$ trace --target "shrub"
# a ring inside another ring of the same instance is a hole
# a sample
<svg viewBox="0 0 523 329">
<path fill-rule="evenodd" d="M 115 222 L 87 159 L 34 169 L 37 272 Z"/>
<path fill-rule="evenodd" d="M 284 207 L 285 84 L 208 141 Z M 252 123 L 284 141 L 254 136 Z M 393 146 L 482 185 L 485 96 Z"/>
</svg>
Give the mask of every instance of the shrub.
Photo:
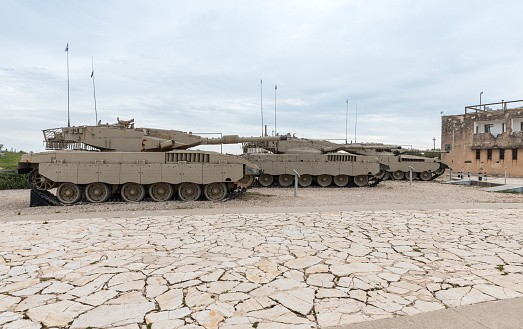
<svg viewBox="0 0 523 329">
<path fill-rule="evenodd" d="M 0 172 L 0 190 L 15 189 L 28 189 L 29 187 L 27 183 L 27 178 L 28 174 L 20 175 L 16 174 L 18 173 L 7 171 L 3 171 L 5 172 Z"/>
</svg>

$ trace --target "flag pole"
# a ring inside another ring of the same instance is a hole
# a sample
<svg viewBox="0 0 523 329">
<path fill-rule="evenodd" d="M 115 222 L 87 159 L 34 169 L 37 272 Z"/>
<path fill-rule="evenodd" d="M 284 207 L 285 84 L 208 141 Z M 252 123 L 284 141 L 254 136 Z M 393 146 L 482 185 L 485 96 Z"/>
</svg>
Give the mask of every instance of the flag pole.
<svg viewBox="0 0 523 329">
<path fill-rule="evenodd" d="M 68 100 L 67 104 L 68 106 L 68 127 L 70 127 L 70 110 L 69 112 L 70 104 L 70 100 L 69 83 L 69 72 L 68 55 L 68 42 L 65 49 L 65 51 L 67 54 L 67 82 Z"/>
<path fill-rule="evenodd" d="M 356 105 L 355 118 L 355 144 L 356 142 L 356 137 L 357 121 L 357 111 L 358 105 L 357 107 L 357 103 L 356 101 Z"/>
<path fill-rule="evenodd" d="M 276 126 L 277 128 L 276 119 L 276 97 L 277 85 L 275 85 L 275 129 L 274 133 L 276 137 L 277 133 Z"/>
<path fill-rule="evenodd" d="M 348 103 L 349 103 L 347 98 L 346 102 L 347 106 L 346 107 L 346 138 L 345 143 L 348 144 Z"/>
<path fill-rule="evenodd" d="M 262 79 L 260 79 L 260 93 L 261 101 L 260 99 L 261 111 L 262 127 L 261 126 L 262 132 L 261 136 L 264 136 L 264 132 L 263 134 L 264 129 L 263 114 L 263 107 L 262 100 L 263 102 L 262 89 Z"/>
<path fill-rule="evenodd" d="M 93 90 L 94 102 L 95 116 L 96 120 L 95 124 L 98 125 L 97 113 L 96 100 L 95 87 L 94 70 L 94 60 L 92 56 L 92 72 L 91 77 L 93 80 Z"/>
</svg>

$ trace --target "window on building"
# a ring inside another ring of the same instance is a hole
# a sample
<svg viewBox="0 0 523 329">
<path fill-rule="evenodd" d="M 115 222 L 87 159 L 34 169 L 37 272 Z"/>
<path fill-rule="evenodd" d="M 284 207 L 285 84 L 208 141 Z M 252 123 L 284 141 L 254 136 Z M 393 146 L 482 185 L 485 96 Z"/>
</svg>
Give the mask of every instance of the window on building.
<svg viewBox="0 0 523 329">
<path fill-rule="evenodd" d="M 512 160 L 517 160 L 518 155 L 517 154 L 518 149 L 512 149 Z"/>
<path fill-rule="evenodd" d="M 476 126 L 476 134 L 480 133 L 479 132 L 479 126 Z"/>
<path fill-rule="evenodd" d="M 500 160 L 504 160 L 505 154 L 505 149 L 500 149 L 499 152 L 499 158 Z"/>
<path fill-rule="evenodd" d="M 480 160 L 481 150 L 477 149 L 476 152 L 476 160 Z"/>
<path fill-rule="evenodd" d="M 451 144 L 445 144 L 445 151 L 450 151 L 451 149 Z"/>
<path fill-rule="evenodd" d="M 492 129 L 494 125 L 492 124 L 485 124 L 484 127 L 484 132 L 487 133 L 491 133 L 491 129 Z"/>
<path fill-rule="evenodd" d="M 506 124 L 504 123 L 502 123 L 502 132 L 503 134 L 506 130 Z"/>
<path fill-rule="evenodd" d="M 492 160 L 492 149 L 488 149 L 487 152 L 487 160 Z"/>
</svg>

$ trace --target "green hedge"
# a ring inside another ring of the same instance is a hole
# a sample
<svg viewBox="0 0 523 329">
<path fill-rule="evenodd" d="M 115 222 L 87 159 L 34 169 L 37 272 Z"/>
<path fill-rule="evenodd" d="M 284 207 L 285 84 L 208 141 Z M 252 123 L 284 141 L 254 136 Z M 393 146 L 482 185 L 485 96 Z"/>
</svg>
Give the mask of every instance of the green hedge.
<svg viewBox="0 0 523 329">
<path fill-rule="evenodd" d="M 4 171 L 0 173 L 0 190 L 15 189 L 28 189 L 29 187 L 27 183 L 27 178 L 28 174 L 20 175 L 19 176 L 16 172 Z"/>
</svg>

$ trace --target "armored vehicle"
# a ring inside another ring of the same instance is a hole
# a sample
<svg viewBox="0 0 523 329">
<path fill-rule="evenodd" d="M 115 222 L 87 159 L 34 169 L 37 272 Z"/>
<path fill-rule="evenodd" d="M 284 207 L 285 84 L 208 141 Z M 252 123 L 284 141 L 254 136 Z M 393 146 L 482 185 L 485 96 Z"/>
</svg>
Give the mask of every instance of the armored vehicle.
<svg viewBox="0 0 523 329">
<path fill-rule="evenodd" d="M 324 187 L 332 185 L 339 187 L 352 186 L 376 186 L 383 177 L 380 173 L 387 170 L 387 166 L 382 164 L 374 157 L 355 154 L 347 152 L 337 152 L 345 150 L 337 148 L 331 148 L 327 149 L 318 143 L 296 143 L 300 140 L 287 135 L 285 140 L 279 141 L 260 141 L 243 143 L 244 154 L 243 158 L 255 163 L 263 170 L 263 174 L 259 176 L 258 181 L 259 185 L 266 187 L 276 184 L 282 187 L 287 187 L 293 184 L 295 171 L 299 174 L 298 182 L 301 187 L 308 187 L 314 184 Z"/>
<path fill-rule="evenodd" d="M 409 179 L 410 171 L 410 167 L 412 167 L 412 175 L 413 180 L 418 178 L 423 181 L 433 180 L 442 175 L 449 166 L 437 158 L 433 158 L 409 154 L 417 151 L 404 149 L 399 146 L 379 144 L 375 143 L 363 144 L 347 144 L 347 150 L 354 153 L 363 155 L 374 156 L 378 158 L 383 163 L 388 165 L 389 169 L 381 174 L 385 180 L 390 178 L 397 180 Z"/>
<path fill-rule="evenodd" d="M 287 156 L 299 154 L 301 158 L 305 154 L 313 154 L 318 157 L 321 155 L 326 156 L 328 161 L 335 159 L 344 154 L 337 152 L 342 151 L 347 152 L 356 159 L 360 159 L 361 163 L 364 159 L 373 158 L 378 159 L 382 165 L 378 172 L 368 170 L 367 177 L 377 180 L 387 179 L 391 177 L 397 180 L 408 178 L 409 172 L 409 167 L 413 167 L 413 179 L 418 177 L 422 180 L 432 180 L 444 173 L 445 169 L 449 167 L 440 160 L 436 158 L 431 158 L 406 154 L 406 150 L 401 148 L 401 146 L 372 143 L 360 143 L 340 144 L 325 140 L 315 140 L 295 137 L 288 134 L 286 140 L 280 141 L 266 141 L 243 143 L 244 153 L 248 153 L 252 150 L 261 150 L 277 154 L 283 154 Z M 244 157 L 254 162 L 260 166 L 266 173 L 259 178 L 260 184 L 264 185 L 264 181 L 272 181 L 267 175 L 271 170 L 263 163 L 256 160 L 263 157 L 263 155 L 253 154 L 249 154 Z M 355 182 L 359 187 L 358 180 L 366 181 L 363 178 L 355 176 Z M 285 161 L 283 157 L 277 162 Z M 318 176 L 318 180 L 321 181 L 323 177 Z M 336 184 L 336 176 L 334 176 L 334 181 Z M 327 175 L 334 175 L 334 172 Z M 328 177 L 325 182 L 329 182 Z"/>
<path fill-rule="evenodd" d="M 260 174 L 259 167 L 247 160 L 236 156 L 206 151 L 186 150 L 197 145 L 224 144 L 281 140 L 281 137 L 252 137 L 224 136 L 220 138 L 207 138 L 175 130 L 165 130 L 134 127 L 134 120 L 126 121 L 118 120 L 117 124 L 58 128 L 43 130 L 47 152 L 23 155 L 17 169 L 20 174 L 29 173 L 28 180 L 32 192 L 49 204 L 73 204 L 83 199 L 96 203 L 100 203 L 118 195 L 125 201 L 142 201 L 147 195 L 154 201 L 169 201 L 174 195 L 184 201 L 199 200 L 203 195 L 207 200 L 216 201 L 237 195 L 251 185 L 255 177 Z M 56 187 L 56 196 L 48 191 Z"/>
</svg>

